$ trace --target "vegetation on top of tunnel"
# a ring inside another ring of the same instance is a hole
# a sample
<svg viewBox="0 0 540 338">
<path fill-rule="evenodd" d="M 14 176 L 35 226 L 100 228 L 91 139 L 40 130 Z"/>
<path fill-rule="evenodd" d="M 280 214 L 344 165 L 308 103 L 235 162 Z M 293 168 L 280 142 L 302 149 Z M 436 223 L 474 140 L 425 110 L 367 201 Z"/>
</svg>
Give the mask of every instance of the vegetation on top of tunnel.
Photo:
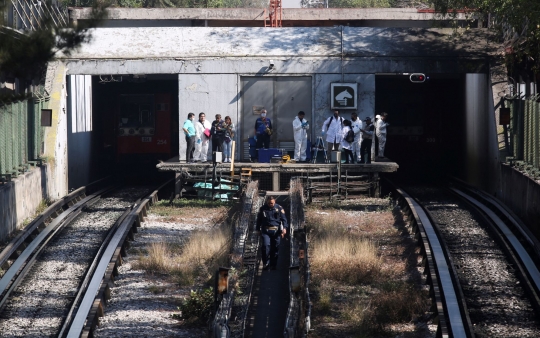
<svg viewBox="0 0 540 338">
<path fill-rule="evenodd" d="M 264 8 L 268 7 L 268 0 L 112 0 L 109 4 L 113 7 L 136 8 L 169 8 L 173 7 L 182 8 Z M 423 8 L 428 6 L 429 0 L 328 0 L 328 7 L 333 8 L 388 8 L 419 7 Z M 66 0 L 61 1 L 68 6 L 87 7 L 93 2 L 86 0 Z"/>
<path fill-rule="evenodd" d="M 56 22 L 50 12 L 44 10 L 39 17 L 39 24 L 35 29 L 23 32 L 4 26 L 8 8 L 6 1 L 0 4 L 0 77 L 1 81 L 14 82 L 18 78 L 23 90 L 16 91 L 6 88 L 0 89 L 0 102 L 4 104 L 23 99 L 31 95 L 31 91 L 26 89 L 33 85 L 44 82 L 44 73 L 48 62 L 53 61 L 58 54 L 69 55 L 83 44 L 88 42 L 92 38 L 89 29 L 97 26 L 106 15 L 104 2 L 94 1 L 88 4 L 92 9 L 89 19 L 77 24 L 71 23 L 63 24 Z"/>
<path fill-rule="evenodd" d="M 501 39 L 501 44 L 504 48 L 504 56 L 509 70 L 518 69 L 522 72 L 540 74 L 540 2 L 536 0 L 509 0 L 505 1 L 495 0 L 430 0 L 436 10 L 442 17 L 454 20 L 459 14 L 464 13 L 472 20 L 477 19 L 486 22 L 488 27 L 498 32 Z"/>
</svg>

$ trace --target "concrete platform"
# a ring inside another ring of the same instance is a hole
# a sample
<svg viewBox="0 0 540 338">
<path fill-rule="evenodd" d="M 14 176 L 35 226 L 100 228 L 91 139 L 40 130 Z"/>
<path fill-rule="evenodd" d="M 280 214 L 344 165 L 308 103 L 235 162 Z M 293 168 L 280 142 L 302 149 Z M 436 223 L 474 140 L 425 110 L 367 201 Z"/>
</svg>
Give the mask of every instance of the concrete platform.
<svg viewBox="0 0 540 338">
<path fill-rule="evenodd" d="M 369 164 L 350 164 L 324 163 L 288 163 L 284 164 L 276 163 L 256 163 L 248 162 L 224 163 L 216 164 L 216 173 L 226 179 L 230 179 L 232 173 L 239 180 L 242 172 L 247 173 L 250 179 L 259 181 L 259 189 L 270 191 L 283 191 L 288 189 L 288 183 L 293 176 L 300 176 L 312 179 L 320 178 L 325 175 L 333 175 L 337 177 L 344 177 L 365 176 L 365 181 L 371 182 L 370 196 L 379 196 L 379 174 L 396 172 L 399 168 L 398 164 L 388 159 L 381 159 Z M 157 165 L 159 171 L 171 171 L 176 173 L 176 194 L 181 195 L 183 184 L 192 179 L 185 178 L 186 174 L 190 176 L 196 175 L 202 180 L 206 181 L 210 180 L 214 169 L 211 162 L 203 163 L 187 163 L 179 161 L 177 156 Z"/>
<path fill-rule="evenodd" d="M 270 172 L 293 173 L 327 173 L 337 170 L 338 163 L 285 163 L 287 164 L 271 163 L 235 162 L 234 167 L 235 174 L 243 168 L 249 168 L 253 172 Z M 372 162 L 371 164 L 341 164 L 341 171 L 362 172 L 366 173 L 375 172 L 395 172 L 400 168 L 398 164 L 386 158 Z M 155 166 L 161 171 L 167 171 L 180 172 L 185 171 L 192 172 L 208 170 L 212 169 L 212 162 L 200 163 L 190 163 L 180 162 L 177 156 Z M 216 168 L 217 172 L 226 171 L 231 172 L 231 163 L 219 163 Z"/>
</svg>

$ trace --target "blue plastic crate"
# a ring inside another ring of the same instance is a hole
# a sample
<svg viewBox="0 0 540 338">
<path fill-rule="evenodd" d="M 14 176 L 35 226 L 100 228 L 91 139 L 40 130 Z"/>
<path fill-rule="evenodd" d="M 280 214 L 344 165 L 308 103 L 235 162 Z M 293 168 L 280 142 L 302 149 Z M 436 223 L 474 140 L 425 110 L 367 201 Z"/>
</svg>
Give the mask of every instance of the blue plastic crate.
<svg viewBox="0 0 540 338">
<path fill-rule="evenodd" d="M 275 155 L 282 156 L 282 152 L 281 149 L 271 148 L 267 149 L 258 149 L 258 161 L 261 163 L 270 163 L 270 159 Z"/>
</svg>

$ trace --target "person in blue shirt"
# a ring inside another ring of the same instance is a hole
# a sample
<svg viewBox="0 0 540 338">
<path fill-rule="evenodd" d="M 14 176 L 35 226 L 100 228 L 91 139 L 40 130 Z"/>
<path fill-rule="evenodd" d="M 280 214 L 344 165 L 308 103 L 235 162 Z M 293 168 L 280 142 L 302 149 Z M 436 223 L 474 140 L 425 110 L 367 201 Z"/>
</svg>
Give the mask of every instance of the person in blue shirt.
<svg viewBox="0 0 540 338">
<path fill-rule="evenodd" d="M 184 132 L 187 145 L 186 148 L 186 163 L 192 163 L 194 162 L 193 158 L 193 154 L 195 146 L 196 136 L 195 126 L 194 126 L 193 122 L 195 115 L 194 113 L 189 113 L 188 118 L 184 123 L 182 128 Z"/>
<path fill-rule="evenodd" d="M 277 204 L 274 197 L 270 196 L 266 199 L 266 204 L 261 207 L 258 214 L 256 226 L 261 235 L 263 241 L 262 252 L 262 259 L 264 266 L 264 270 L 272 269 L 275 270 L 276 268 L 278 257 L 280 241 L 283 236 L 287 233 L 288 225 L 285 211 L 281 206 Z"/>
<path fill-rule="evenodd" d="M 257 150 L 263 148 L 268 149 L 270 142 L 270 137 L 272 134 L 272 124 L 271 120 L 267 116 L 267 110 L 263 109 L 261 112 L 260 118 L 257 118 L 255 125 L 256 147 Z M 256 154 L 257 157 L 254 159 L 258 160 L 258 151 Z"/>
</svg>

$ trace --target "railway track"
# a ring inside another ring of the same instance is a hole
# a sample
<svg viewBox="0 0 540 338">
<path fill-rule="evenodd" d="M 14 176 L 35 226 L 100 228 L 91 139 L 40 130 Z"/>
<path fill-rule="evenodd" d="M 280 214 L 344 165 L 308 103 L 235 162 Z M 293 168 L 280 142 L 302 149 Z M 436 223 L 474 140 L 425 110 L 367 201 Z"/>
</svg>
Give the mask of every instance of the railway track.
<svg viewBox="0 0 540 338">
<path fill-rule="evenodd" d="M 130 237 L 145 215 L 148 205 L 157 199 L 157 189 L 149 196 L 150 187 L 108 187 L 87 196 L 85 187 L 77 190 L 51 206 L 10 243 L 0 255 L 0 263 L 5 271 L 0 282 L 0 331 L 3 337 L 44 336 L 75 337 L 91 335 L 103 308 L 109 285 L 127 243 L 125 239 Z"/>
<path fill-rule="evenodd" d="M 437 335 L 444 337 L 540 337 L 539 293 L 540 275 L 538 271 L 540 246 L 537 241 L 512 213 L 490 196 L 472 188 L 456 185 L 451 190 L 447 188 L 411 186 L 396 189 L 400 199 L 400 204 L 420 242 L 424 256 L 425 273 L 429 282 L 439 325 Z"/>
<path fill-rule="evenodd" d="M 430 285 L 438 337 L 540 337 L 539 309 L 540 279 L 540 245 L 517 218 L 490 196 L 469 187 L 444 188 L 409 186 L 395 189 L 400 197 L 400 204 L 422 249 L 425 274 Z M 1 301 L 0 330 L 3 337 L 37 336 L 84 337 L 91 336 L 105 305 L 117 269 L 133 235 L 146 213 L 148 206 L 156 200 L 157 190 L 148 196 L 148 189 L 138 190 L 128 188 L 113 193 L 107 188 L 87 196 L 84 188 L 76 191 L 49 208 L 0 253 L 3 276 L 0 282 Z M 232 268 L 242 273 L 230 276 L 229 287 L 224 289 L 211 330 L 216 337 L 236 337 L 245 336 L 250 300 L 253 296 L 253 284 L 259 265 L 257 258 L 258 237 L 253 228 L 256 212 L 262 201 L 256 185 L 250 185 L 243 198 L 242 213 L 235 231 Z M 288 279 L 290 300 L 283 331 L 284 337 L 302 337 L 308 335 L 311 323 L 311 305 L 309 290 L 310 274 L 308 248 L 304 227 L 302 184 L 301 179 L 292 181 L 289 196 L 291 235 Z"/>
</svg>

